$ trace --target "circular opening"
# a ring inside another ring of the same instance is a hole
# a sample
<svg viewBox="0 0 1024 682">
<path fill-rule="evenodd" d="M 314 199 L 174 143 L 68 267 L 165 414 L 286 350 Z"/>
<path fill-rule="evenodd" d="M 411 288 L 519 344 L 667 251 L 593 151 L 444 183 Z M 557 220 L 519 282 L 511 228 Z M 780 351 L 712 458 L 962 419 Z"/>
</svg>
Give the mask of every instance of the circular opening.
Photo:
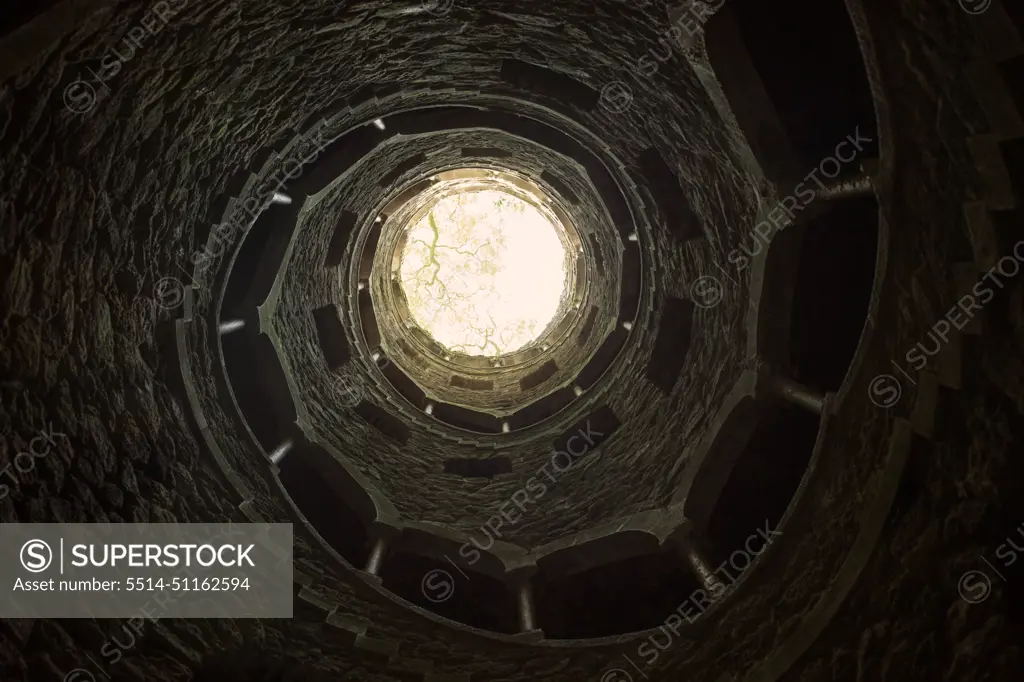
<svg viewBox="0 0 1024 682">
<path fill-rule="evenodd" d="M 496 357 L 519 350 L 538 339 L 558 314 L 566 299 L 567 260 L 559 228 L 533 204 L 505 191 L 490 189 L 457 192 L 440 199 L 409 230 L 398 273 L 412 320 L 444 348 L 468 355 Z"/>
</svg>

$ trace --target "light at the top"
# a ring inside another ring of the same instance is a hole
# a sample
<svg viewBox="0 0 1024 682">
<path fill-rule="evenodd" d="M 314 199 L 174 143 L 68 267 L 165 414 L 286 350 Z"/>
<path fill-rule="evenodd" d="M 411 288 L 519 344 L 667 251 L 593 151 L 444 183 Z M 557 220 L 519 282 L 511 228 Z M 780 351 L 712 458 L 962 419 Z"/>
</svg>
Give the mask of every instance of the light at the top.
<svg viewBox="0 0 1024 682">
<path fill-rule="evenodd" d="M 400 279 L 413 321 L 447 349 L 471 355 L 497 356 L 519 350 L 542 334 L 559 310 L 565 287 L 565 252 L 555 226 L 533 205 L 499 189 L 461 192 L 442 199 L 410 229 L 400 268 Z"/>
</svg>

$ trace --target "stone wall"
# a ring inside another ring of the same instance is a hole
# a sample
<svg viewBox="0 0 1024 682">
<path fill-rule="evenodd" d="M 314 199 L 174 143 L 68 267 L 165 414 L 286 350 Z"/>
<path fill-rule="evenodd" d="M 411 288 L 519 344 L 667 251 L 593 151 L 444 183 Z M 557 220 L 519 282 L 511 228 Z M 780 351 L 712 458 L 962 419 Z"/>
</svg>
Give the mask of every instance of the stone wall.
<svg viewBox="0 0 1024 682">
<path fill-rule="evenodd" d="M 323 546 L 302 523 L 219 392 L 212 330 L 200 315 L 188 327 L 189 357 L 174 352 L 181 310 L 167 311 L 153 292 L 166 276 L 188 280 L 192 255 L 247 175 L 262 169 L 266 150 L 323 118 L 344 122 L 387 115 L 381 103 L 397 93 L 413 106 L 440 101 L 439 91 L 537 99 L 591 130 L 623 164 L 637 197 L 652 195 L 637 160 L 650 147 L 670 159 L 689 203 L 712 239 L 680 244 L 649 204 L 643 214 L 655 285 L 642 339 L 617 366 L 611 398 L 624 424 L 613 440 L 515 532 L 517 542 L 536 544 L 670 501 L 681 467 L 744 367 L 746 284 L 702 314 L 683 375 L 669 398 L 641 377 L 661 303 L 669 297 L 687 298 L 689 285 L 746 236 L 757 210 L 757 191 L 739 131 L 725 124 L 687 61 L 665 62 L 656 80 L 634 74 L 636 59 L 668 29 L 664 5 L 654 2 L 550 2 L 439 3 L 433 12 L 401 15 L 418 3 L 69 2 L 33 26 L 32 41 L 13 35 L 0 45 L 5 78 L 0 90 L 0 367 L 0 466 L 8 466 L 42 429 L 63 435 L 0 502 L 2 522 L 279 520 L 296 522 L 296 620 L 161 620 L 134 631 L 126 621 L 5 621 L 0 632 L 0 680 L 60 680 L 76 668 L 117 680 L 186 680 L 209 654 L 247 647 L 298 657 L 345 680 L 596 680 L 634 653 L 641 636 L 559 645 L 527 643 L 446 623 L 388 595 Z M 851 2 L 884 136 L 879 197 L 887 233 L 875 309 L 859 360 L 779 550 L 746 581 L 740 593 L 664 653 L 650 679 L 734 680 L 909 679 L 1002 680 L 1020 668 L 1020 584 L 996 585 L 995 598 L 968 607 L 958 594 L 958 577 L 1020 525 L 1019 427 L 1024 400 L 1020 368 L 1022 288 L 1016 279 L 987 314 L 983 336 L 957 348 L 959 373 L 945 369 L 892 413 L 869 404 L 868 383 L 918 340 L 955 300 L 952 265 L 974 261 L 981 240 L 963 205 L 995 197 L 992 210 L 1012 211 L 971 139 L 993 131 L 990 102 L 976 93 L 975 60 L 1001 65 L 1019 56 L 986 32 L 1015 25 L 993 20 L 1001 5 L 980 16 L 918 0 Z M 401 452 L 330 406 L 310 408 L 348 456 L 410 517 L 468 530 L 478 527 L 547 456 L 546 439 L 508 449 L 516 473 L 497 483 L 429 476 Z M 502 78 L 502 59 L 521 59 L 569 74 L 598 92 L 615 79 L 629 81 L 635 98 L 626 113 L 581 108 L 585 92 L 554 103 L 551 87 Z M 84 86 L 108 49 L 129 55 L 121 36 L 140 25 L 155 27 L 102 85 Z M 422 439 L 409 442 L 424 462 L 474 451 Z M 215 459 L 191 420 L 197 404 L 224 459 Z M 994 130 L 1006 150 L 1024 131 Z M 196 294 L 199 312 L 211 306 L 208 281 Z M 87 112 L 82 110 L 91 86 L 100 98 Z M 194 385 L 182 387 L 182 360 Z M 1021 196 L 1018 176 L 1009 199 Z"/>
</svg>

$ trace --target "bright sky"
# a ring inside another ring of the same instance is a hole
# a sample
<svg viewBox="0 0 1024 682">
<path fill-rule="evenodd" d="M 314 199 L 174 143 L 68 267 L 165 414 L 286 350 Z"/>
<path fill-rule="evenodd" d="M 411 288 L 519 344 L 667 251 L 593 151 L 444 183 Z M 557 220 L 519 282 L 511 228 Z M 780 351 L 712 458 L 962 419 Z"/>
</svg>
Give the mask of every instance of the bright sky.
<svg viewBox="0 0 1024 682">
<path fill-rule="evenodd" d="M 542 333 L 557 312 L 565 284 L 565 253 L 554 226 L 538 209 L 510 194 L 496 190 L 463 192 L 444 198 L 410 230 L 400 269 L 400 277 L 414 321 L 446 348 L 472 355 L 497 356 L 525 347 Z"/>
</svg>

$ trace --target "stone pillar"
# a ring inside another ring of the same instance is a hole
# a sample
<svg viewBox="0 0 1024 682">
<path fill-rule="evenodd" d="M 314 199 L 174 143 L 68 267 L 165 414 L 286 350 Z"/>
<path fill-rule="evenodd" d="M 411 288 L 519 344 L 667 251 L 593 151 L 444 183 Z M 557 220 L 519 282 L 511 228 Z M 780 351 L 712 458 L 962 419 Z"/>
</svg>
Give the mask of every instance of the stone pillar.
<svg viewBox="0 0 1024 682">
<path fill-rule="evenodd" d="M 863 171 L 856 176 L 832 182 L 819 191 L 819 197 L 826 200 L 845 199 L 871 195 L 874 191 L 874 184 L 873 175 Z"/>
<path fill-rule="evenodd" d="M 278 465 L 293 447 L 293 442 L 289 439 L 281 443 L 270 455 L 270 459 L 273 464 Z"/>
<path fill-rule="evenodd" d="M 525 577 L 519 580 L 517 587 L 517 600 L 520 632 L 525 633 L 533 632 L 537 629 L 535 615 L 533 590 L 531 578 Z"/>
<path fill-rule="evenodd" d="M 777 396 L 791 403 L 805 408 L 819 415 L 823 412 L 825 396 L 786 377 L 777 376 L 772 378 L 771 383 L 772 392 Z"/>
<path fill-rule="evenodd" d="M 220 334 L 227 334 L 245 327 L 245 320 L 241 319 L 233 319 L 231 320 L 226 320 L 221 322 L 218 329 Z"/>
<path fill-rule="evenodd" d="M 377 518 L 368 525 L 367 532 L 369 540 L 372 544 L 371 549 L 363 569 L 363 577 L 378 584 L 382 583 L 380 572 L 384 561 L 393 548 L 401 547 L 401 539 L 403 531 L 403 526 L 400 520 L 396 518 Z"/>
<path fill-rule="evenodd" d="M 715 574 L 712 562 L 704 548 L 705 544 L 695 529 L 690 528 L 686 533 L 680 535 L 677 542 L 677 552 L 697 578 L 708 595 L 717 595 L 724 591 L 726 586 Z"/>
<path fill-rule="evenodd" d="M 388 544 L 386 538 L 378 536 L 374 543 L 364 569 L 366 573 L 375 576 L 379 575 L 380 568 L 388 548 Z"/>
<path fill-rule="evenodd" d="M 535 564 L 531 563 L 508 568 L 504 578 L 505 582 L 515 594 L 519 631 L 515 636 L 517 640 L 532 642 L 540 641 L 544 637 L 544 633 L 538 626 L 536 615 L 533 585 L 533 578 L 536 574 L 538 569 Z"/>
</svg>

